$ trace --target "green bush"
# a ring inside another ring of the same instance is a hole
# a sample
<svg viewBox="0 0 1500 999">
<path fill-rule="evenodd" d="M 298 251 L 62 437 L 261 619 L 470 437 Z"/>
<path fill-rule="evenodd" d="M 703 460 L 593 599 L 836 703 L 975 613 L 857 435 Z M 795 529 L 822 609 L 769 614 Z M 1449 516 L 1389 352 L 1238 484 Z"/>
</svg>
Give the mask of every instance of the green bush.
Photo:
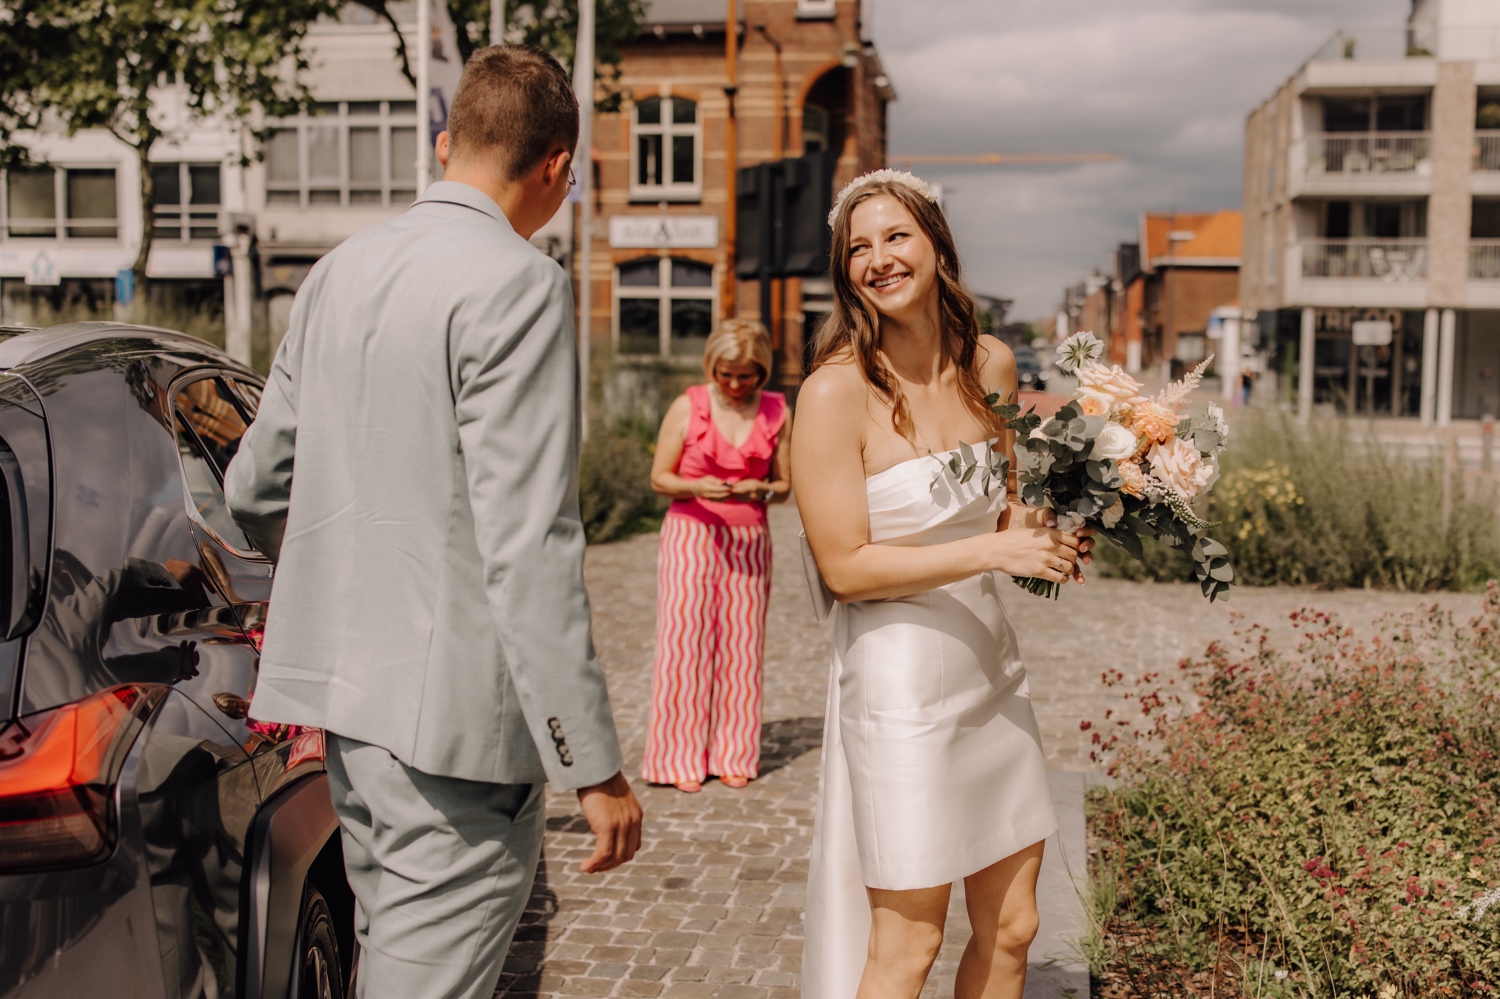
<svg viewBox="0 0 1500 999">
<path fill-rule="evenodd" d="M 1463 627 L 1437 609 L 1381 623 L 1371 638 L 1361 638 L 1328 615 L 1306 609 L 1293 616 L 1300 638 L 1294 655 L 1278 650 L 1257 626 L 1183 664 L 1181 682 L 1146 676 L 1132 691 L 1149 726 L 1130 732 L 1117 721 L 1085 722 L 1115 784 L 1090 795 L 1092 899 L 1099 927 L 1085 948 L 1097 975 L 1145 999 L 1207 994 L 1210 980 L 1220 996 L 1281 996 L 1287 999 L 1426 999 L 1495 996 L 1500 974 L 1500 592 L 1492 581 L 1481 615 Z"/>
<path fill-rule="evenodd" d="M 580 501 L 583 523 L 589 543 L 600 543 L 619 539 L 634 533 L 658 530 L 668 502 L 653 492 L 650 485 L 650 474 L 654 450 L 654 429 L 637 421 L 621 422 L 610 429 L 595 428 L 582 447 L 580 475 Z"/>
<path fill-rule="evenodd" d="M 1493 490 L 1468 485 L 1460 471 L 1446 474 L 1440 462 L 1415 461 L 1388 447 L 1353 438 L 1342 424 L 1308 427 L 1289 418 L 1242 418 L 1234 424 L 1221 478 L 1208 500 L 1207 517 L 1221 525 L 1212 534 L 1229 548 L 1238 584 L 1377 588 L 1416 591 L 1475 588 L 1500 571 L 1500 525 Z M 1164 580 L 1191 580 L 1191 563 L 1180 553 L 1158 545 L 1141 564 L 1101 545 L 1101 565 L 1106 575 Z"/>
</svg>

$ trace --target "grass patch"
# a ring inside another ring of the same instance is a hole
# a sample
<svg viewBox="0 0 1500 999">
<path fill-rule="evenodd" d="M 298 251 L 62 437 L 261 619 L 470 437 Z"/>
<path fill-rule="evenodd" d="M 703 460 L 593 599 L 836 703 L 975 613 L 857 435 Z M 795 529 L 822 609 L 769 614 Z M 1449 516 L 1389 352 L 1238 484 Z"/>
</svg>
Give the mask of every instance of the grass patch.
<svg viewBox="0 0 1500 999">
<path fill-rule="evenodd" d="M 1440 462 L 1419 461 L 1351 434 L 1345 423 L 1308 426 L 1284 416 L 1242 417 L 1234 424 L 1221 479 L 1207 502 L 1207 517 L 1221 525 L 1211 533 L 1229 548 L 1238 585 L 1307 585 L 1325 588 L 1364 587 L 1424 592 L 1475 589 L 1500 572 L 1500 525 L 1493 488 L 1468 482 L 1460 470 L 1446 471 Z M 1138 563 L 1108 544 L 1099 547 L 1103 574 L 1122 578 L 1173 581 L 1193 579 L 1191 563 L 1181 552 L 1148 542 L 1146 559 Z"/>
<path fill-rule="evenodd" d="M 583 444 L 580 469 L 580 504 L 586 536 L 590 544 L 618 540 L 633 534 L 658 530 L 669 502 L 653 492 L 650 485 L 650 474 L 655 445 L 655 428 L 639 420 L 621 421 L 610 428 L 595 428 Z"/>
</svg>

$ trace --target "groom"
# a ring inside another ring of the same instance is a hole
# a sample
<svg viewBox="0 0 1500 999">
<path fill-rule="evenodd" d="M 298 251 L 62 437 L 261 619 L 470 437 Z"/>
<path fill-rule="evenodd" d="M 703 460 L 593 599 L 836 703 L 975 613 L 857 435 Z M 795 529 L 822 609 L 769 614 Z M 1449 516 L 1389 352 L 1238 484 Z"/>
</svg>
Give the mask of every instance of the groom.
<svg viewBox="0 0 1500 999">
<path fill-rule="evenodd" d="M 640 844 L 641 811 L 626 781 L 602 671 L 594 653 L 582 573 L 584 541 L 577 498 L 578 380 L 570 277 L 526 240 L 558 210 L 567 195 L 580 122 L 570 80 L 559 64 L 540 50 L 502 45 L 480 51 L 466 65 L 435 153 L 447 172 L 407 212 L 350 238 L 316 264 L 299 292 L 255 421 L 225 477 L 229 506 L 253 543 L 277 564 L 253 712 L 260 719 L 326 729 L 327 767 L 356 913 L 360 999 L 464 999 L 490 996 L 536 872 L 543 830 L 542 784 L 574 789 L 597 844 L 583 871 L 606 871 L 631 859 Z"/>
</svg>

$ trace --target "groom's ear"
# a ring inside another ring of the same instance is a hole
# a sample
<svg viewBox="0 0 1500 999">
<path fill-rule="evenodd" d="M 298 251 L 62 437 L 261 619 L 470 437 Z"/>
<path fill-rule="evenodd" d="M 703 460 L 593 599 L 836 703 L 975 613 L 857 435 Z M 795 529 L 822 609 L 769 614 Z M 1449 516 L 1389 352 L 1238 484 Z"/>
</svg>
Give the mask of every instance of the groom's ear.
<svg viewBox="0 0 1500 999">
<path fill-rule="evenodd" d="M 438 161 L 445 172 L 448 166 L 451 147 L 449 133 L 447 130 L 443 130 L 438 135 L 435 146 L 435 154 Z"/>
</svg>

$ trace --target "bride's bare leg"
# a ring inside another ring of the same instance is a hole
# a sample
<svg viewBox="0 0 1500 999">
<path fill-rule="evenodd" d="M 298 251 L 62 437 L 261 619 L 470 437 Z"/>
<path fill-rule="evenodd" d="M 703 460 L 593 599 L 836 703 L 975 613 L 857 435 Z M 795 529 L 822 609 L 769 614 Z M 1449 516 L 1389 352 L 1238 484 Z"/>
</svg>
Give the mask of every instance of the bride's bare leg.
<svg viewBox="0 0 1500 999">
<path fill-rule="evenodd" d="M 1043 854 L 1043 843 L 1039 842 L 965 879 L 965 899 L 973 934 L 960 962 L 955 983 L 955 999 L 1021 999 L 1027 971 L 1027 952 L 1037 932 L 1038 920 L 1035 891 Z"/>
<path fill-rule="evenodd" d="M 855 999 L 916 999 L 939 952 L 952 885 L 925 889 L 895 891 L 867 888 L 872 910 L 872 924 L 868 956 Z"/>
</svg>

